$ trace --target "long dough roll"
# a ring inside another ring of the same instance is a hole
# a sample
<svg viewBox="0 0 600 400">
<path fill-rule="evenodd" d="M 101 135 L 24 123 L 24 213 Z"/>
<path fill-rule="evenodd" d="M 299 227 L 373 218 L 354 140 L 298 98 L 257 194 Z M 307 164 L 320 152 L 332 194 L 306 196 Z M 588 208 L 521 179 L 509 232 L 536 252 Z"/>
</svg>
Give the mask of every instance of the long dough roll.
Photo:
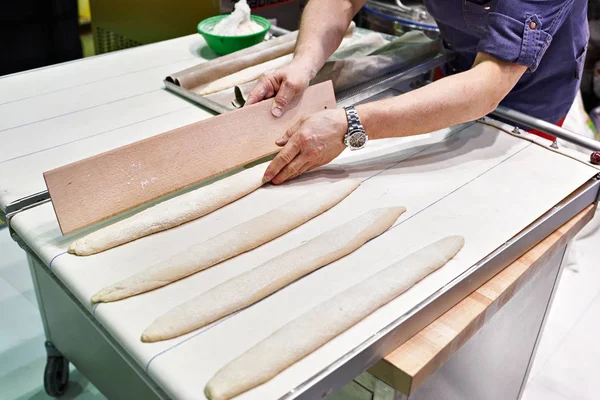
<svg viewBox="0 0 600 400">
<path fill-rule="evenodd" d="M 227 55 L 195 66 L 171 75 L 169 79 L 187 89 L 191 89 L 236 72 L 241 70 L 293 52 L 295 45 L 298 32 L 296 31 Z"/>
<path fill-rule="evenodd" d="M 265 382 L 325 344 L 363 319 L 376 310 L 400 295 L 431 273 L 440 268 L 460 251 L 464 244 L 464 239 L 459 236 L 450 236 L 421 249 L 360 283 L 347 289 L 288 323 L 219 370 L 206 386 L 205 393 L 210 400 L 223 400 L 230 399 Z"/>
<path fill-rule="evenodd" d="M 103 228 L 77 240 L 70 245 L 68 252 L 78 255 L 92 255 L 132 241 L 151 234 L 166 230 L 206 215 L 237 200 L 261 187 L 263 183 L 262 178 L 269 163 L 264 163 L 201 188 L 165 201 L 138 213 L 130 217 Z"/>
<path fill-rule="evenodd" d="M 293 58 L 293 54 L 287 54 L 250 67 L 199 86 L 192 89 L 193 92 L 203 96 L 217 92 L 258 79 L 265 71 L 274 70 L 290 62 Z"/>
<path fill-rule="evenodd" d="M 241 50 L 195 66 L 176 73 L 171 75 L 167 79 L 189 90 L 199 91 L 198 87 L 227 76 L 250 67 L 293 53 L 296 43 L 298 32 L 295 31 Z M 355 26 L 354 22 L 351 22 L 345 33 L 346 36 L 353 34 Z"/>
<path fill-rule="evenodd" d="M 152 342 L 173 338 L 203 327 L 217 320 L 254 303 L 275 292 L 283 287 L 323 266 L 343 257 L 357 249 L 369 240 L 379 235 L 389 228 L 405 210 L 404 206 L 371 210 L 341 225 L 310 240 L 305 243 L 270 260 L 260 266 L 235 277 L 219 285 L 187 302 L 176 307 L 160 317 L 150 325 L 142 335 L 142 342 Z"/>
<path fill-rule="evenodd" d="M 200 271 L 255 248 L 280 236 L 326 211 L 341 201 L 360 185 L 360 181 L 350 179 L 337 182 L 315 193 L 309 192 L 281 206 L 232 228 L 199 244 L 193 246 L 171 258 L 101 290 L 92 297 L 92 302 L 111 302 L 149 291 L 166 285 Z"/>
</svg>

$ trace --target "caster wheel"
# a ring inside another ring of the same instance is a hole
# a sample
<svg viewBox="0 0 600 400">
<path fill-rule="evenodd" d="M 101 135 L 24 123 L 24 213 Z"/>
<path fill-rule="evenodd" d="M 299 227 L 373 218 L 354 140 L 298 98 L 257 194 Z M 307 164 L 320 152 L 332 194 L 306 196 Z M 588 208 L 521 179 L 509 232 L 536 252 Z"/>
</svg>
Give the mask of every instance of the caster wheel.
<svg viewBox="0 0 600 400">
<path fill-rule="evenodd" d="M 47 394 L 53 397 L 60 397 L 67 391 L 69 380 L 69 361 L 65 358 L 61 356 L 52 356 L 47 358 L 47 362 L 44 373 L 44 387 Z"/>
</svg>

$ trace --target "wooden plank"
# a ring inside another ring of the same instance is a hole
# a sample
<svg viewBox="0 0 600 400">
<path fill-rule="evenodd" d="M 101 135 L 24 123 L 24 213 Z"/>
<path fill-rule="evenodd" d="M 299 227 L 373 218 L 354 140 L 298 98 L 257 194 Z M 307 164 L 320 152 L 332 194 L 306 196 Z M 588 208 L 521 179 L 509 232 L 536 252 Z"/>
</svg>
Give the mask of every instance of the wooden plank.
<svg viewBox="0 0 600 400">
<path fill-rule="evenodd" d="M 311 87 L 294 101 L 282 117 L 276 118 L 270 114 L 272 99 L 154 136 L 44 173 L 46 183 L 62 233 L 67 234 L 141 205 L 168 194 L 277 152 L 279 148 L 273 143 L 302 116 L 326 108 L 334 108 L 336 104 L 331 81 Z"/>
<path fill-rule="evenodd" d="M 592 219 L 596 206 L 591 205 L 584 210 L 487 282 L 394 351 L 368 371 L 405 395 L 411 395 L 430 376 L 439 368 L 473 336 L 505 304 L 565 245 Z"/>
</svg>

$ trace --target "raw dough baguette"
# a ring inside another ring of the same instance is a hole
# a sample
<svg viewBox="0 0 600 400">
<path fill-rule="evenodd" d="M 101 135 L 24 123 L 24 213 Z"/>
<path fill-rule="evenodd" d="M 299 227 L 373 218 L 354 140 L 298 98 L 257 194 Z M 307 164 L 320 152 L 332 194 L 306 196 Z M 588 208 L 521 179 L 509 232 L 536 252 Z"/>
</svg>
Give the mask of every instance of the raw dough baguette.
<svg viewBox="0 0 600 400">
<path fill-rule="evenodd" d="M 238 310 L 251 305 L 296 280 L 356 250 L 369 240 L 379 235 L 389 228 L 405 210 L 404 206 L 371 210 L 348 222 L 318 236 L 297 247 L 278 256 L 255 268 L 233 278 L 219 285 L 189 301 L 178 306 L 158 318 L 142 335 L 142 342 L 152 342 L 173 338 L 203 327 Z"/>
<path fill-rule="evenodd" d="M 195 66 L 173 74 L 166 79 L 189 90 L 192 90 L 215 80 L 219 79 L 255 65 L 289 54 L 293 53 L 296 43 L 298 32 L 296 31 L 275 38 L 236 52 L 215 59 Z M 345 36 L 352 36 L 355 28 L 355 23 L 351 22 L 346 32 Z"/>
<path fill-rule="evenodd" d="M 175 255 L 171 258 L 101 290 L 92 297 L 92 302 L 111 302 L 149 291 L 166 285 L 200 271 L 255 248 L 280 236 L 326 211 L 341 201 L 360 185 L 360 181 L 349 179 L 330 184 L 327 188 L 316 192 L 309 192 L 287 203 L 264 214 L 242 223 L 224 232 L 201 243 L 190 247 L 185 251 Z"/>
<path fill-rule="evenodd" d="M 421 249 L 360 283 L 347 289 L 285 325 L 219 370 L 206 386 L 205 393 L 210 400 L 223 400 L 230 399 L 269 380 L 287 368 L 322 346 L 410 288 L 431 273 L 441 267 L 455 255 L 464 245 L 464 239 L 459 236 L 450 236 Z"/>
<path fill-rule="evenodd" d="M 194 92 L 203 96 L 211 94 L 237 86 L 258 79 L 264 72 L 276 69 L 290 62 L 293 58 L 293 54 L 290 52 L 276 58 L 265 61 L 261 63 L 252 65 L 229 75 L 223 76 L 218 79 L 206 83 L 202 85 L 198 85 L 191 89 Z M 344 55 L 349 56 L 355 53 L 360 53 L 370 48 L 375 49 L 382 46 L 388 42 L 379 34 L 375 33 L 372 35 L 368 35 L 355 41 L 349 39 L 344 39 L 336 52 L 340 56 Z M 353 29 L 353 24 L 348 27 Z M 346 50 L 347 47 L 353 48 Z"/>
<path fill-rule="evenodd" d="M 237 200 L 263 186 L 262 178 L 269 163 L 264 163 L 201 188 L 165 201 L 138 213 L 130 217 L 98 230 L 73 242 L 68 249 L 69 253 L 80 255 L 88 255 L 95 254 L 154 233 L 166 230 L 206 215 Z"/>
<path fill-rule="evenodd" d="M 206 95 L 224 90 L 259 78 L 264 72 L 276 69 L 290 62 L 293 58 L 293 54 L 289 54 L 252 66 L 232 74 L 213 81 L 204 85 L 191 89 L 196 93 L 200 95 Z"/>
<path fill-rule="evenodd" d="M 295 45 L 298 32 L 296 31 L 250 47 L 203 63 L 171 75 L 168 79 L 187 89 L 191 89 L 247 68 L 287 54 L 291 54 L 294 50 Z"/>
</svg>

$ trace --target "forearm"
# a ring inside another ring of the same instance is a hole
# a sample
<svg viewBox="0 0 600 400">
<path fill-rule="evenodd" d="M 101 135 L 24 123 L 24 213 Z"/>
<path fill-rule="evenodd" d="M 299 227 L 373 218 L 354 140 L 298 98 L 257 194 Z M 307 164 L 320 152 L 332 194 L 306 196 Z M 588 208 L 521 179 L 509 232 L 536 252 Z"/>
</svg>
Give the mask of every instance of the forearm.
<svg viewBox="0 0 600 400">
<path fill-rule="evenodd" d="M 513 87 L 524 72 L 526 68 L 505 63 L 485 62 L 468 71 L 448 77 L 398 97 L 358 106 L 357 110 L 370 138 L 375 139 L 416 135 L 430 132 L 477 119 L 490 113 Z M 505 68 L 510 69 L 506 73 Z"/>
<path fill-rule="evenodd" d="M 338 48 L 349 25 L 354 15 L 364 4 L 365 0 L 310 0 L 304 10 L 294 56 L 294 61 L 298 62 L 311 71 L 311 79 L 317 73 L 334 51 Z"/>
</svg>

